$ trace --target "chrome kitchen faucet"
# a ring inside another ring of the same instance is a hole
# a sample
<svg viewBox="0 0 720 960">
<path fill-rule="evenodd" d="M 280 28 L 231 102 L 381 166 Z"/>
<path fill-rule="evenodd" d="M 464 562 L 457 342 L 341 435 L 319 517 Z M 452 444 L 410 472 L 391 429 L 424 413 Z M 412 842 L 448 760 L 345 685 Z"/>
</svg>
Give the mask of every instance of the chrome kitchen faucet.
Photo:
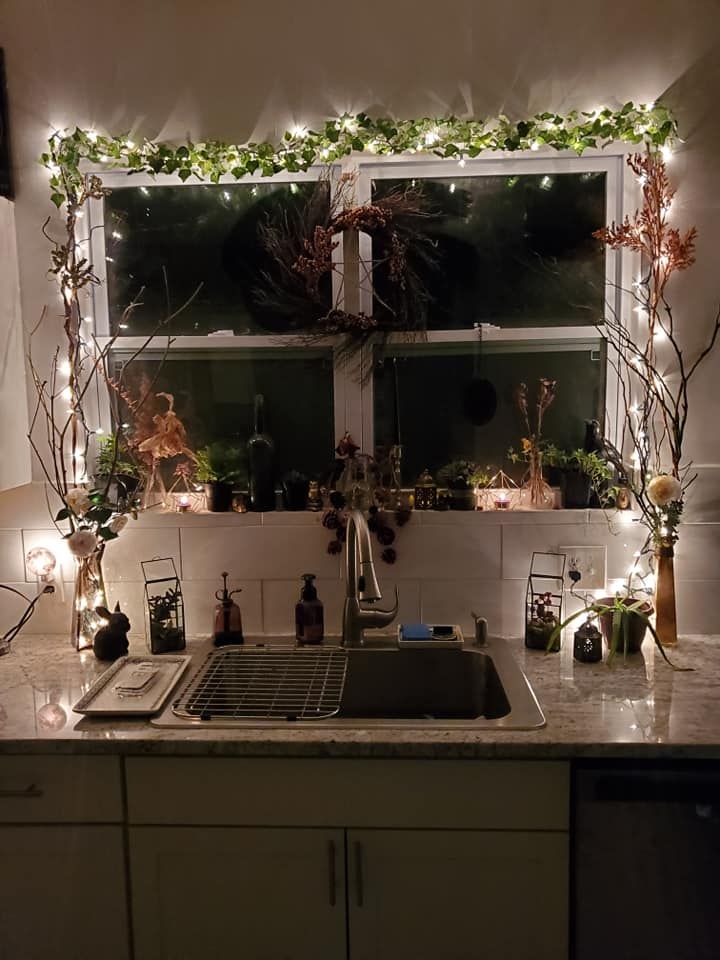
<svg viewBox="0 0 720 960">
<path fill-rule="evenodd" d="M 350 512 L 347 523 L 346 562 L 346 595 L 344 604 L 342 638 L 343 645 L 349 647 L 363 646 L 365 629 L 386 626 L 394 620 L 398 611 L 398 594 L 395 588 L 395 604 L 391 610 L 365 609 L 361 606 L 361 601 L 374 602 L 381 599 L 382 595 L 375 574 L 369 527 L 364 514 L 356 509 Z"/>
</svg>

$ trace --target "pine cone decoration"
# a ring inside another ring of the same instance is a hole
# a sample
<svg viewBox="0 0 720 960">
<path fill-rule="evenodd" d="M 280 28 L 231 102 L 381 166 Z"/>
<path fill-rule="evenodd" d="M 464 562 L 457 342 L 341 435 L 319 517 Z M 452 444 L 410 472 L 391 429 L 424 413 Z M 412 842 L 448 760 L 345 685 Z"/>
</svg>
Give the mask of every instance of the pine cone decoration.
<svg viewBox="0 0 720 960">
<path fill-rule="evenodd" d="M 328 543 L 327 552 L 331 555 L 335 555 L 339 554 L 342 550 L 342 544 L 337 540 L 333 540 Z"/>
<path fill-rule="evenodd" d="M 395 541 L 395 532 L 390 527 L 382 526 L 377 531 L 376 535 L 379 543 L 385 546 L 389 546 Z"/>
<path fill-rule="evenodd" d="M 397 557 L 396 551 L 393 547 L 388 547 L 381 552 L 381 558 L 385 563 L 390 564 L 395 564 Z"/>
</svg>

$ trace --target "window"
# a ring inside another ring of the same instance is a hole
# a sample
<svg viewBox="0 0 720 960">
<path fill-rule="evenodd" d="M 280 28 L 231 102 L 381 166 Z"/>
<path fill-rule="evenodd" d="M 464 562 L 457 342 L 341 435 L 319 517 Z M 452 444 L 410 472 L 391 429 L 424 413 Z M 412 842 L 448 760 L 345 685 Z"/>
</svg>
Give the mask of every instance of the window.
<svg viewBox="0 0 720 960">
<path fill-rule="evenodd" d="M 143 341 L 166 311 L 168 291 L 172 311 L 201 289 L 172 324 L 173 342 L 156 386 L 176 397 L 176 408 L 195 448 L 220 438 L 245 440 L 250 433 L 254 393 L 263 393 L 282 471 L 294 468 L 318 476 L 328 467 L 336 440 L 347 428 L 368 452 L 393 443 L 396 375 L 402 428 L 404 482 L 410 486 L 420 471 L 460 458 L 507 469 L 506 449 L 518 445 L 523 428 L 512 397 L 518 384 L 547 376 L 558 380 L 558 396 L 546 419 L 545 437 L 566 448 L 581 445 L 585 420 L 612 417 L 612 388 L 603 341 L 595 329 L 609 291 L 615 305 L 621 280 L 619 258 L 592 237 L 592 232 L 622 214 L 623 169 L 620 155 L 585 158 L 535 157 L 468 161 L 462 170 L 454 160 L 375 160 L 356 163 L 356 196 L 359 204 L 409 187 L 419 193 L 428 212 L 422 226 L 438 257 L 423 279 L 430 294 L 427 339 L 416 343 L 397 333 L 383 349 L 364 347 L 360 365 L 372 375 L 361 377 L 330 337 L 321 344 L 302 340 L 311 315 L 299 304 L 283 312 L 259 296 L 259 278 L 278 268 L 257 237 L 267 216 L 294 217 L 316 187 L 320 171 L 226 184 L 181 184 L 173 178 L 130 178 L 117 173 L 104 176 L 112 193 L 92 209 L 94 260 L 104 266 L 95 306 L 99 334 L 119 334 L 113 356 L 118 365 Z M 375 264 L 370 281 L 363 270 L 346 265 L 343 287 L 354 292 L 364 312 L 381 311 L 387 282 L 382 264 Z M 152 379 L 167 344 L 158 338 L 135 368 Z M 488 422 L 478 407 L 478 381 L 490 381 L 498 407 Z M 360 260 L 372 261 L 371 238 L 360 234 Z M 127 316 L 125 306 L 142 291 L 138 306 Z M 330 282 L 322 293 L 331 305 Z"/>
</svg>

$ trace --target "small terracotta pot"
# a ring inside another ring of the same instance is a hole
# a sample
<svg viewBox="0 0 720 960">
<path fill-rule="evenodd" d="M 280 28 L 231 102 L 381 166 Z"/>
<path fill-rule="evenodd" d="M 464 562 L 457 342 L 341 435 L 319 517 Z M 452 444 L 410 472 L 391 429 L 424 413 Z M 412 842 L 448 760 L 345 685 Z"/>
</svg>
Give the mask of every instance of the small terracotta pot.
<svg viewBox="0 0 720 960">
<path fill-rule="evenodd" d="M 644 619 L 634 612 L 623 613 L 623 618 L 629 618 L 629 625 L 627 641 L 627 653 L 639 653 L 647 630 L 647 625 Z M 609 611 L 599 616 L 600 628 L 608 648 L 610 649 L 612 630 L 613 612 Z M 622 623 L 616 650 L 616 653 L 625 653 L 624 643 L 625 629 Z M 642 614 L 647 617 L 651 616 L 653 612 L 653 606 L 649 601 L 645 601 L 639 609 Z M 600 606 L 612 606 L 616 598 L 610 597 L 602 597 L 595 602 Z"/>
</svg>

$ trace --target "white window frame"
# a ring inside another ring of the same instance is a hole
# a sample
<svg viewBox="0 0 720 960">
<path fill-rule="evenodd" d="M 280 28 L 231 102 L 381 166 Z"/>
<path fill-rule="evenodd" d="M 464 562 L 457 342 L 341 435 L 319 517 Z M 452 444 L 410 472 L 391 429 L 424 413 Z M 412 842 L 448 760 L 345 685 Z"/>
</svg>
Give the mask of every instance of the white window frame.
<svg viewBox="0 0 720 960">
<path fill-rule="evenodd" d="M 354 155 L 332 165 L 314 166 L 306 172 L 278 174 L 271 178 L 254 175 L 238 181 L 229 176 L 221 177 L 219 185 L 253 184 L 315 181 L 329 170 L 332 190 L 341 173 L 355 173 L 355 201 L 363 204 L 371 199 L 371 180 L 386 178 L 463 178 L 475 176 L 601 172 L 606 174 L 606 223 L 618 222 L 638 205 L 639 191 L 623 160 L 634 148 L 620 143 L 602 151 L 588 150 L 581 158 L 571 152 L 561 153 L 547 150 L 518 154 L 497 153 L 467 160 L 460 169 L 457 160 L 410 156 L 388 157 Z M 361 442 L 363 450 L 375 450 L 373 378 L 360 376 L 374 361 L 374 345 L 365 346 L 354 361 L 348 361 L 338 348 L 340 338 L 328 337 L 314 344 L 333 349 L 334 431 L 338 439 L 346 429 Z M 531 342 L 576 350 L 599 339 L 591 326 L 494 327 L 491 319 L 482 329 L 482 342 L 503 343 Z M 95 334 L 100 345 L 107 344 L 110 332 L 108 304 L 103 200 L 92 199 L 88 209 L 90 254 L 99 283 L 92 291 Z M 171 350 L 276 348 L 302 345 L 305 341 L 295 335 L 236 335 L 227 337 L 175 336 Z M 617 315 L 628 316 L 630 279 L 638 264 L 638 257 L 623 251 L 606 249 L 606 299 Z M 194 178 L 183 181 L 176 175 L 131 174 L 126 171 L 97 169 L 105 185 L 111 189 L 168 186 L 198 186 Z M 615 365 L 607 358 L 604 435 L 617 446 L 620 439 L 622 414 Z M 344 285 L 345 299 L 352 298 L 368 315 L 372 313 L 372 290 L 361 282 L 358 264 L 346 263 Z M 477 343 L 479 330 L 461 329 L 445 331 L 428 331 L 423 340 L 428 343 Z M 100 397 L 100 423 L 107 432 L 111 427 L 109 400 Z M 137 349 L 146 339 L 141 337 L 121 337 L 116 342 L 117 349 Z M 359 257 L 368 262 L 372 255 L 370 236 L 360 234 Z M 165 350 L 166 338 L 159 338 L 148 345 L 151 350 Z M 340 298 L 339 277 L 333 274 L 333 298 Z M 341 241 L 333 257 L 341 263 L 344 255 Z M 391 336 L 391 342 L 407 342 L 401 333 Z"/>
</svg>

